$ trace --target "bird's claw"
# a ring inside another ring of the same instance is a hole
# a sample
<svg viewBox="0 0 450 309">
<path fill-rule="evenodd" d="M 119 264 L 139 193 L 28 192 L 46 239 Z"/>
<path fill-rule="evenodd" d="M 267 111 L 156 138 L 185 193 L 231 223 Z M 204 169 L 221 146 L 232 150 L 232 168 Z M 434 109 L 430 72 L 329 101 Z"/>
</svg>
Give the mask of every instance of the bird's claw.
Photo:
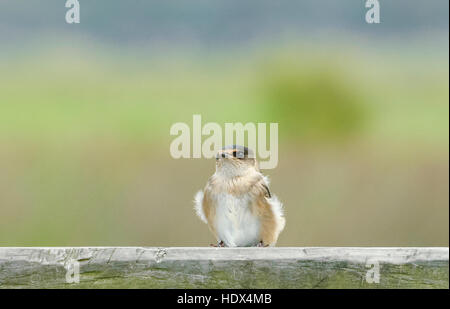
<svg viewBox="0 0 450 309">
<path fill-rule="evenodd" d="M 210 245 L 210 246 L 215 247 L 225 247 L 225 245 L 223 241 L 219 241 L 217 245 L 211 244 Z"/>
<path fill-rule="evenodd" d="M 267 247 L 270 245 L 264 245 L 263 241 L 260 241 L 257 245 L 257 247 Z"/>
</svg>

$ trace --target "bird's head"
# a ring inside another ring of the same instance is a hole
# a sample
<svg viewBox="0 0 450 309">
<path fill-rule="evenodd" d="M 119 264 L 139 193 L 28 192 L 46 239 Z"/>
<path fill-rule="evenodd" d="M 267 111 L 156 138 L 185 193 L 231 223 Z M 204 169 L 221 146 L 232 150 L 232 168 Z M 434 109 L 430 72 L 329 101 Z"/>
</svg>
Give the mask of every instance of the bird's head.
<svg viewBox="0 0 450 309">
<path fill-rule="evenodd" d="M 253 151 L 246 147 L 238 145 L 232 145 L 230 146 L 226 146 L 219 151 L 216 156 L 216 172 L 229 177 L 235 177 L 244 175 L 250 172 L 259 170 L 257 161 L 254 155 Z"/>
</svg>

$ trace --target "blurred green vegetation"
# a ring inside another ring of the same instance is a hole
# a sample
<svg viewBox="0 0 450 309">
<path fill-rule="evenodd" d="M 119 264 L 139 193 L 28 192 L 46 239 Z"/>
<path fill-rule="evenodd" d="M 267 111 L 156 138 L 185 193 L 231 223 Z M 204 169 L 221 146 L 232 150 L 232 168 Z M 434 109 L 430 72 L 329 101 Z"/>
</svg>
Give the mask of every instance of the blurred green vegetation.
<svg viewBox="0 0 450 309">
<path fill-rule="evenodd" d="M 214 162 L 206 160 L 173 160 L 169 153 L 169 127 L 180 120 L 191 125 L 193 114 L 201 114 L 204 122 L 248 122 L 275 121 L 279 123 L 281 140 L 279 167 L 265 172 L 272 177 L 272 190 L 286 204 L 287 224 L 278 245 L 300 246 L 337 245 L 378 245 L 419 246 L 448 245 L 448 54 L 419 51 L 415 53 L 357 51 L 333 46 L 333 59 L 316 49 L 299 46 L 286 46 L 279 49 L 222 53 L 212 55 L 170 54 L 148 57 L 143 53 L 129 54 L 92 48 L 44 50 L 29 56 L 17 55 L 0 63 L 0 246 L 89 245 L 206 245 L 213 242 L 207 228 L 195 217 L 191 201 L 196 190 L 202 188 L 214 169 Z"/>
<path fill-rule="evenodd" d="M 265 79 L 261 90 L 268 105 L 268 114 L 271 121 L 281 123 L 285 129 L 284 132 L 292 137 L 313 140 L 325 140 L 346 137 L 356 134 L 361 131 L 366 120 L 365 110 L 366 106 L 365 97 L 359 95 L 345 79 L 345 72 L 340 72 L 340 68 L 332 62 L 321 59 L 315 59 L 311 61 L 311 56 L 305 55 L 301 63 L 286 59 L 267 65 Z"/>
</svg>

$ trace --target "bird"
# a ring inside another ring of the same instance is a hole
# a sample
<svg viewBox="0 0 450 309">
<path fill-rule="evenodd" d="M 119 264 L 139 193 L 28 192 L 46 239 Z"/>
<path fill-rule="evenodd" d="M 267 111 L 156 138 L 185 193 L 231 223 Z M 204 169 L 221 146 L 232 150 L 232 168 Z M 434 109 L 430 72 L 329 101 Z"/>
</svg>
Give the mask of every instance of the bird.
<svg viewBox="0 0 450 309">
<path fill-rule="evenodd" d="M 244 146 L 236 145 L 230 145 L 222 148 L 216 155 L 216 171 L 208 180 L 204 189 L 197 192 L 194 198 L 194 208 L 197 215 L 207 225 L 217 241 L 216 247 L 268 247 L 275 246 L 279 235 L 285 226 L 284 206 L 269 190 L 269 179 L 260 172 L 257 161 L 252 150 Z"/>
</svg>

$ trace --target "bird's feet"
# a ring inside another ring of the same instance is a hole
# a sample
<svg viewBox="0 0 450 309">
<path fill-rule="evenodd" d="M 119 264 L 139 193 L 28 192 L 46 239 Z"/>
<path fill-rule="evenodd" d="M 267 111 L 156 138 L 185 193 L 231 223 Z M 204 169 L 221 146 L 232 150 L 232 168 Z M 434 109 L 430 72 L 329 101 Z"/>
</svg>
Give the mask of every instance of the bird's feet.
<svg viewBox="0 0 450 309">
<path fill-rule="evenodd" d="M 219 241 L 217 245 L 211 244 L 210 245 L 210 246 L 215 247 L 225 247 L 225 245 L 223 241 Z"/>
<path fill-rule="evenodd" d="M 264 241 L 260 241 L 257 245 L 257 247 L 268 247 L 269 245 L 268 244 L 266 245 L 262 242 Z"/>
</svg>

